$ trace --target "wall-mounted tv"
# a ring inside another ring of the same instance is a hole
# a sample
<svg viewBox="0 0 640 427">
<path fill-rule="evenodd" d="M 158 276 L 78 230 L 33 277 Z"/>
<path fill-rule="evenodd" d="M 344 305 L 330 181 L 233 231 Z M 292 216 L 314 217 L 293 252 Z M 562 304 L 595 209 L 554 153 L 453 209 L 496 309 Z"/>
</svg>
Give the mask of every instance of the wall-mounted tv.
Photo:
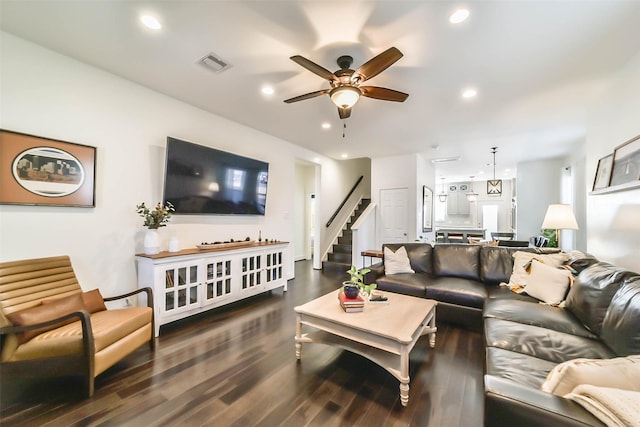
<svg viewBox="0 0 640 427">
<path fill-rule="evenodd" d="M 174 204 L 176 214 L 265 215 L 269 163 L 169 137 L 167 137 L 164 191 L 164 201 Z"/>
</svg>

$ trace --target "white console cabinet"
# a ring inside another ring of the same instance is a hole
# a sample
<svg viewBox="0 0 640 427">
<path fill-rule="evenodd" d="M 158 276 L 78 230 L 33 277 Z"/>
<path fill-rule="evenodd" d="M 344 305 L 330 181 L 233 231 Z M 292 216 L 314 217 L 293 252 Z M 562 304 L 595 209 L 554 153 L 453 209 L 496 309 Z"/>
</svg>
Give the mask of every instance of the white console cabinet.
<svg viewBox="0 0 640 427">
<path fill-rule="evenodd" d="M 287 283 L 284 270 L 285 262 L 285 253 L 288 243 L 284 242 L 275 243 L 254 243 L 240 244 L 235 247 L 211 248 L 203 250 L 189 249 L 174 253 L 164 252 L 154 255 L 137 255 L 138 287 L 149 287 L 153 289 L 155 312 L 155 336 L 158 336 L 161 325 L 254 295 L 280 287 L 287 291 Z"/>
</svg>

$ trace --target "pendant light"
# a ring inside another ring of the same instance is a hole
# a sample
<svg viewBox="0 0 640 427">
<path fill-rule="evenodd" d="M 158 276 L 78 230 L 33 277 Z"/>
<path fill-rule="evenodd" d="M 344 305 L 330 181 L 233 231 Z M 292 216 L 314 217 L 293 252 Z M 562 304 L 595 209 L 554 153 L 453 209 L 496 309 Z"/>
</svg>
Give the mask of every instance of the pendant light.
<svg viewBox="0 0 640 427">
<path fill-rule="evenodd" d="M 502 193 L 502 180 L 497 180 L 495 176 L 496 160 L 495 160 L 497 149 L 497 147 L 491 147 L 492 152 L 493 156 L 493 180 L 487 180 L 487 195 L 495 195 L 500 196 Z"/>
<path fill-rule="evenodd" d="M 442 191 L 438 196 L 439 201 L 443 203 L 446 202 L 448 194 L 445 191 L 444 187 L 445 183 L 444 184 L 445 177 L 442 177 Z"/>
<path fill-rule="evenodd" d="M 467 200 L 470 202 L 476 202 L 478 198 L 478 194 L 473 191 L 473 180 L 474 176 L 470 176 L 471 182 L 471 191 L 468 193 L 466 193 Z"/>
</svg>

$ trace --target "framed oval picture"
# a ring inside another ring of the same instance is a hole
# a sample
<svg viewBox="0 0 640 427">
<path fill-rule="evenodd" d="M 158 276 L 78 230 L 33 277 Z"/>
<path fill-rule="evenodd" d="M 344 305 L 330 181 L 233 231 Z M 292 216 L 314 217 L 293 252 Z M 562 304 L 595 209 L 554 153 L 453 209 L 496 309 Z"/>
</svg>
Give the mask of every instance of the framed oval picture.
<svg viewBox="0 0 640 427">
<path fill-rule="evenodd" d="M 96 148 L 83 145 L 4 130 L 0 130 L 0 203 L 7 204 L 95 207 L 95 176 Z"/>
</svg>

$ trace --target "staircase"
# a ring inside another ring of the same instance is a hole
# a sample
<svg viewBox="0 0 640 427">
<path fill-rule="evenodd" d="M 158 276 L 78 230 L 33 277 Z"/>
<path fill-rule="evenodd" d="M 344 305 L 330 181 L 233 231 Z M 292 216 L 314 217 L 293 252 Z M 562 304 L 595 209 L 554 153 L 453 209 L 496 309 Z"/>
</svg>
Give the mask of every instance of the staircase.
<svg viewBox="0 0 640 427">
<path fill-rule="evenodd" d="M 323 271 L 330 271 L 336 273 L 345 272 L 351 268 L 352 262 L 352 233 L 351 226 L 358 218 L 370 203 L 371 199 L 362 199 L 360 203 L 354 212 L 342 231 L 342 236 L 338 238 L 338 243 L 333 245 L 332 252 L 328 253 L 328 260 L 322 262 Z"/>
</svg>

